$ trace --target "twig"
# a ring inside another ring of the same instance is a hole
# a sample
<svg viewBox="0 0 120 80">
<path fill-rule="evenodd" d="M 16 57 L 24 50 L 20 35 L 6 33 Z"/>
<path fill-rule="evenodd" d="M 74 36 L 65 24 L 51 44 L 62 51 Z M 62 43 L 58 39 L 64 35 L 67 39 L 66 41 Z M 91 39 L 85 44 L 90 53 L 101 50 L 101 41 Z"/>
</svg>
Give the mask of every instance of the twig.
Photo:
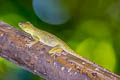
<svg viewBox="0 0 120 80">
<path fill-rule="evenodd" d="M 58 53 L 55 55 L 50 55 L 48 52 L 52 47 L 46 45 L 40 42 L 39 42 L 31 47 L 27 47 L 26 44 L 27 44 L 32 41 L 33 41 L 33 38 L 28 34 L 24 32 L 14 28 L 7 24 L 1 21 L 0 22 L 0 56 L 14 63 L 15 64 L 17 64 L 34 73 L 49 80 L 119 80 L 120 78 L 120 76 L 117 75 L 101 67 L 94 63 L 87 60 L 88 59 L 81 58 L 79 59 L 64 51 L 62 53 Z"/>
</svg>

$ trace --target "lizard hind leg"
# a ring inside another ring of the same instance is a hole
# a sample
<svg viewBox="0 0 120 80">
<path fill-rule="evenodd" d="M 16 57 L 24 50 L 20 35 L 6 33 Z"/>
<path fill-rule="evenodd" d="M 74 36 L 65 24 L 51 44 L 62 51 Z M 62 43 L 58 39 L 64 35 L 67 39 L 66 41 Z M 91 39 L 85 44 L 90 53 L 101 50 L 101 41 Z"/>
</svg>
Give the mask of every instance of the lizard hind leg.
<svg viewBox="0 0 120 80">
<path fill-rule="evenodd" d="M 61 49 L 59 45 L 57 45 L 54 47 L 50 50 L 49 49 L 49 53 L 55 55 L 57 53 L 61 53 L 63 51 L 62 47 Z"/>
</svg>

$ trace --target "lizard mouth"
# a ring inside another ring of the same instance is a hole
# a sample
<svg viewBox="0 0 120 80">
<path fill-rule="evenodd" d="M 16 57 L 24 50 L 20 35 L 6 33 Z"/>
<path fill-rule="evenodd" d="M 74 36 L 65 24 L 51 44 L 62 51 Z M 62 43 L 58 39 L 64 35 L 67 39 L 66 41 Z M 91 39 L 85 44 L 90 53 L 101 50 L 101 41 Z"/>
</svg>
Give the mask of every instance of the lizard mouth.
<svg viewBox="0 0 120 80">
<path fill-rule="evenodd" d="M 20 22 L 20 23 L 17 24 L 21 27 L 25 27 L 22 25 L 24 24 Z"/>
</svg>

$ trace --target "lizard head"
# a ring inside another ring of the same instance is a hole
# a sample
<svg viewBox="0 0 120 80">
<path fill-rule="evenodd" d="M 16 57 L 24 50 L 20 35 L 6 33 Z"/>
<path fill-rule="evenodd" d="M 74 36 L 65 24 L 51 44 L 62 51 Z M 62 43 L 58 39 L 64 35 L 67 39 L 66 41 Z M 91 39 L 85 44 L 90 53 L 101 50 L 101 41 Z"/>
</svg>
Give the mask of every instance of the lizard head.
<svg viewBox="0 0 120 80">
<path fill-rule="evenodd" d="M 21 23 L 18 23 L 18 24 L 22 30 L 24 30 L 26 32 L 31 34 L 31 33 L 33 30 L 33 25 L 29 22 L 28 21 L 24 23 L 19 22 Z"/>
</svg>

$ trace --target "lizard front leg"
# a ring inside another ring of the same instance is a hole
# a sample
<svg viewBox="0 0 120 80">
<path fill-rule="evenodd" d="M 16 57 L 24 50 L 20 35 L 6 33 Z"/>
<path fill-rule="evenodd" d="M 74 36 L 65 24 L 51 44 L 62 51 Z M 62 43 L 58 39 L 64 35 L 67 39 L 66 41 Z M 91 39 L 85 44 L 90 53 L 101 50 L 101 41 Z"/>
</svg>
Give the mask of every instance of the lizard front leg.
<svg viewBox="0 0 120 80">
<path fill-rule="evenodd" d="M 28 44 L 25 44 L 30 47 L 37 43 L 39 40 L 39 38 L 38 37 L 33 35 L 32 38 L 33 36 L 34 41 Z"/>
<path fill-rule="evenodd" d="M 55 55 L 57 53 L 61 53 L 63 51 L 62 47 L 61 49 L 59 45 L 56 45 L 56 46 L 52 48 L 49 52 L 50 54 Z"/>
</svg>

